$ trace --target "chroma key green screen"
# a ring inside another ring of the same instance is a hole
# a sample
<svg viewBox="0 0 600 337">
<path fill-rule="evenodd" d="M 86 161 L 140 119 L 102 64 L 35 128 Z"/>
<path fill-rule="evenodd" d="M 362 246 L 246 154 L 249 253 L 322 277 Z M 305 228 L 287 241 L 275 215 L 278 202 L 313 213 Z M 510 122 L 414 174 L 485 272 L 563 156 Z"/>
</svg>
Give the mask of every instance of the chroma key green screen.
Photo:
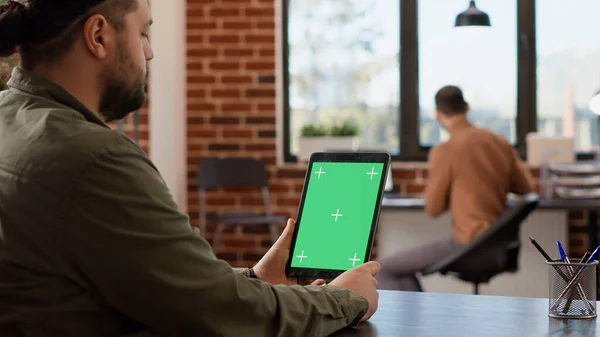
<svg viewBox="0 0 600 337">
<path fill-rule="evenodd" d="M 380 184 L 382 180 L 384 163 L 376 163 L 314 162 L 312 167 L 306 193 L 305 201 L 298 226 L 299 230 L 294 249 L 290 256 L 291 261 L 291 267 L 324 269 L 347 270 L 362 264 L 369 242 L 370 231 L 377 201 Z"/>
</svg>

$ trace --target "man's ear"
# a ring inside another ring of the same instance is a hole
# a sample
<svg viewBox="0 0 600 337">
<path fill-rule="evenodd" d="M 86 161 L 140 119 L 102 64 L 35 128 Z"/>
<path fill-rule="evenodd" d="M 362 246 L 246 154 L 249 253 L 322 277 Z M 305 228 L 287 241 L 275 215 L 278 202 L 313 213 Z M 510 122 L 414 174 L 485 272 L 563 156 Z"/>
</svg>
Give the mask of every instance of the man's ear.
<svg viewBox="0 0 600 337">
<path fill-rule="evenodd" d="M 108 56 L 107 47 L 111 42 L 112 36 L 111 28 L 104 16 L 100 14 L 95 14 L 86 20 L 83 29 L 83 41 L 86 48 L 92 56 L 98 59 L 104 59 Z"/>
</svg>

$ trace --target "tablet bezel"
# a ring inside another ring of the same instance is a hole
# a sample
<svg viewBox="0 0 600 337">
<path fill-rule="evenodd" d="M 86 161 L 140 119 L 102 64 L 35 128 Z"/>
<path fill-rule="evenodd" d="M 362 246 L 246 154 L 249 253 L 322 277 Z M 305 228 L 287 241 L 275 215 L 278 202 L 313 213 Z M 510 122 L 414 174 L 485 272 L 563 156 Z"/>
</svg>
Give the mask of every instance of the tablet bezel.
<svg viewBox="0 0 600 337">
<path fill-rule="evenodd" d="M 366 163 L 384 163 L 382 171 L 383 176 L 379 184 L 378 194 L 373 214 L 368 242 L 363 261 L 368 262 L 371 256 L 376 231 L 380 213 L 381 205 L 384 193 L 386 179 L 389 172 L 391 157 L 389 153 L 381 152 L 348 152 L 342 153 L 334 152 L 318 152 L 311 155 L 306 172 L 296 219 L 296 224 L 290 248 L 290 255 L 294 252 L 296 241 L 302 222 L 301 216 L 305 202 L 307 189 L 312 175 L 312 169 L 315 162 Z M 293 277 L 301 279 L 317 279 L 332 280 L 347 270 L 306 268 L 291 267 L 292 260 L 291 255 L 286 264 L 285 274 L 289 277 Z"/>
</svg>

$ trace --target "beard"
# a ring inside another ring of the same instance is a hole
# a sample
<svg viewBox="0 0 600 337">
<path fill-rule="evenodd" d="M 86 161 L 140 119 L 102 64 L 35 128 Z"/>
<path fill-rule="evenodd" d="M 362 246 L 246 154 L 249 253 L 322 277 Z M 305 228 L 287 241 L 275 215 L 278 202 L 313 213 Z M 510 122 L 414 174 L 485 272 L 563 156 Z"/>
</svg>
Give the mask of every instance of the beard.
<svg viewBox="0 0 600 337">
<path fill-rule="evenodd" d="M 122 48 L 115 66 L 111 67 L 102 73 L 103 90 L 100 102 L 100 113 L 104 118 L 106 122 L 110 122 L 120 120 L 124 118 L 129 114 L 141 108 L 146 100 L 146 92 L 148 80 L 148 72 L 135 65 Z"/>
</svg>

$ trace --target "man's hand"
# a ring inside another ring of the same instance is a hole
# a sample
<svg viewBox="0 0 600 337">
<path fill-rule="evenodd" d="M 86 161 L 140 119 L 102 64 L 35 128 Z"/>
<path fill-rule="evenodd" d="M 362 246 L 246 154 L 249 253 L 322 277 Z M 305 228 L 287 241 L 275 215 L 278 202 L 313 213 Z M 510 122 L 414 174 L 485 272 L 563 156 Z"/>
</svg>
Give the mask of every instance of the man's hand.
<svg viewBox="0 0 600 337">
<path fill-rule="evenodd" d="M 279 284 L 294 285 L 299 283 L 295 278 L 287 278 L 285 274 L 285 269 L 289 256 L 289 249 L 291 244 L 295 226 L 295 220 L 289 219 L 283 232 L 276 242 L 256 265 L 253 269 L 258 278 L 259 279 L 274 285 Z M 314 285 L 321 285 L 325 284 L 325 280 L 317 280 L 311 283 Z"/>
<path fill-rule="evenodd" d="M 344 288 L 350 290 L 366 299 L 369 305 L 367 313 L 362 317 L 361 321 L 364 321 L 368 319 L 374 314 L 378 307 L 378 303 L 377 280 L 373 277 L 382 268 L 378 262 L 371 261 L 344 272 L 329 284 L 332 285 Z"/>
</svg>

